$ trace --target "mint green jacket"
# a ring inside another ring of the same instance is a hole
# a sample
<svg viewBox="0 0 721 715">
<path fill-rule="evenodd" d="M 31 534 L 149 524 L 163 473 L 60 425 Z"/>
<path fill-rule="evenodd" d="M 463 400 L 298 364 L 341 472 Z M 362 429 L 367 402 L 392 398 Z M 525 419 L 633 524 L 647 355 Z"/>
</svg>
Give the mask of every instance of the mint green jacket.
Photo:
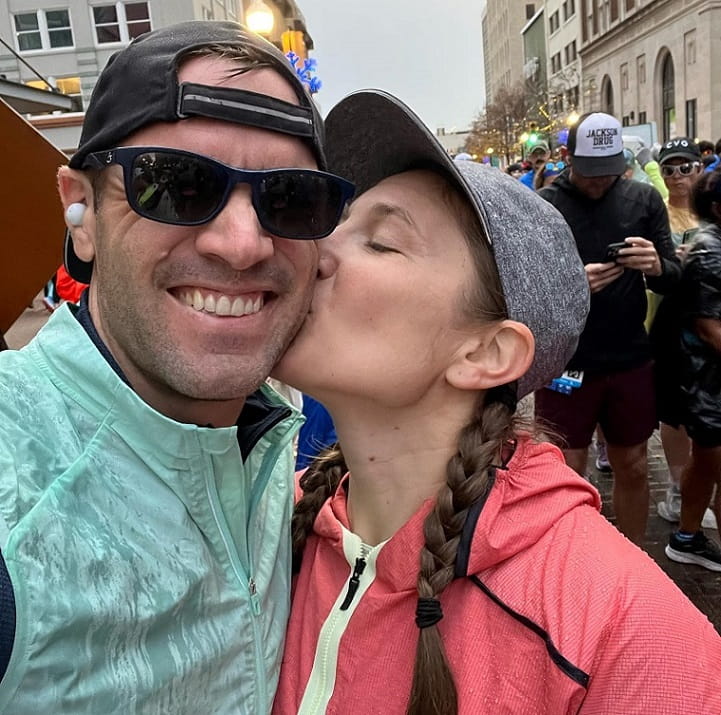
<svg viewBox="0 0 721 715">
<path fill-rule="evenodd" d="M 249 454 L 242 460 L 235 427 L 212 429 L 177 423 L 151 409 L 119 378 L 67 307 L 62 307 L 24 350 L 0 353 L 0 545 L 15 595 L 17 619 L 12 655 L 0 687 L 0 712 L 6 713 L 199 715 L 234 713 L 261 715 L 270 710 L 277 682 L 289 605 L 290 581 L 289 553 L 293 463 L 292 441 L 302 418 L 266 386 L 256 393 L 262 417 Z"/>
</svg>

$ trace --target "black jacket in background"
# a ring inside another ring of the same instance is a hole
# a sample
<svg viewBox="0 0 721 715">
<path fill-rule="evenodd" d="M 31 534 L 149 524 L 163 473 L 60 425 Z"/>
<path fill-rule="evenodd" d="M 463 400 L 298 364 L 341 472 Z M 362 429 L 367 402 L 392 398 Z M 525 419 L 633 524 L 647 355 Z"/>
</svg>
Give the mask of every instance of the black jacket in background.
<svg viewBox="0 0 721 715">
<path fill-rule="evenodd" d="M 584 264 L 604 262 L 607 246 L 631 236 L 640 236 L 653 242 L 661 259 L 662 273 L 659 277 L 646 277 L 648 288 L 662 295 L 680 281 L 681 265 L 675 255 L 666 208 L 657 190 L 649 184 L 619 178 L 601 199 L 593 200 L 580 193 L 570 182 L 567 170 L 551 185 L 540 190 L 539 194 L 559 210 L 570 226 L 576 241 L 579 254 Z M 644 324 L 647 308 L 644 277 L 639 270 L 626 269 L 620 277 L 600 291 L 592 294 L 590 312 L 576 351 L 567 368 L 592 373 L 605 373 L 632 368 L 651 359 L 651 351 Z"/>
</svg>

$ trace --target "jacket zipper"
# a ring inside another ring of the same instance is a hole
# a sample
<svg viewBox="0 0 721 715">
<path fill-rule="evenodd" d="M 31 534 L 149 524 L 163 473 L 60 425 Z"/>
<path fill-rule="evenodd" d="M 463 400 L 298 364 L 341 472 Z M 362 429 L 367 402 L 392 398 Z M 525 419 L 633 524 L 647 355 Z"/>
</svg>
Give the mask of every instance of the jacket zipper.
<svg viewBox="0 0 721 715">
<path fill-rule="evenodd" d="M 358 589 L 360 583 L 360 579 L 366 567 L 366 558 L 371 548 L 362 542 L 361 547 L 361 553 L 360 557 L 356 558 L 353 572 L 349 581 L 348 588 L 345 598 L 339 609 L 343 611 L 348 609 Z"/>
<path fill-rule="evenodd" d="M 346 587 L 339 595 L 335 605 L 330 612 L 321 629 L 316 647 L 311 673 L 298 711 L 298 715 L 317 715 L 325 712 L 334 690 L 340 641 L 360 601 L 354 601 L 356 594 L 363 595 L 372 584 L 376 575 L 376 560 L 384 542 L 372 548 L 361 541 L 359 537 L 343 529 L 346 556 L 349 564 L 354 565 Z M 354 549 L 357 555 L 354 560 L 351 556 Z"/>
</svg>

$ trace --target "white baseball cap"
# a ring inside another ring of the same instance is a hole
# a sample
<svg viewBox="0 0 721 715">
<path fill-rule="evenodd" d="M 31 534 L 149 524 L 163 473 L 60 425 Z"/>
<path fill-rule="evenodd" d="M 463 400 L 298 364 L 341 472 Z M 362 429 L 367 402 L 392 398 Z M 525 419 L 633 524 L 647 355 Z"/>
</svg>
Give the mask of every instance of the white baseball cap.
<svg viewBox="0 0 721 715">
<path fill-rule="evenodd" d="M 622 129 L 620 122 L 613 116 L 600 112 L 596 112 L 582 116 L 577 124 L 570 130 L 568 140 L 568 150 L 571 157 L 573 170 L 586 177 L 611 176 L 618 176 L 624 173 L 626 166 L 623 152 Z"/>
</svg>

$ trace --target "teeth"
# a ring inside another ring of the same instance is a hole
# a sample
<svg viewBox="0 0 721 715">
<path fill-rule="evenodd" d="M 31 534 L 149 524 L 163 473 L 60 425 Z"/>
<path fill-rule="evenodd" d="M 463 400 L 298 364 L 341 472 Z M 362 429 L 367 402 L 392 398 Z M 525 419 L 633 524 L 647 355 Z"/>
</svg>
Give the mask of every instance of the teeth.
<svg viewBox="0 0 721 715">
<path fill-rule="evenodd" d="M 180 301 L 199 312 L 204 312 L 222 316 L 228 316 L 239 317 L 254 314 L 260 311 L 264 304 L 262 296 L 258 296 L 255 300 L 238 297 L 232 299 L 224 294 L 216 297 L 213 293 L 204 297 L 199 289 L 182 291 L 179 297 Z"/>
<path fill-rule="evenodd" d="M 235 317 L 239 317 L 245 314 L 245 302 L 242 298 L 238 297 L 233 302 L 231 310 L 231 314 Z"/>
<path fill-rule="evenodd" d="M 216 304 L 215 309 L 216 315 L 226 316 L 231 314 L 231 304 L 229 298 L 223 294 L 218 300 Z"/>
</svg>

